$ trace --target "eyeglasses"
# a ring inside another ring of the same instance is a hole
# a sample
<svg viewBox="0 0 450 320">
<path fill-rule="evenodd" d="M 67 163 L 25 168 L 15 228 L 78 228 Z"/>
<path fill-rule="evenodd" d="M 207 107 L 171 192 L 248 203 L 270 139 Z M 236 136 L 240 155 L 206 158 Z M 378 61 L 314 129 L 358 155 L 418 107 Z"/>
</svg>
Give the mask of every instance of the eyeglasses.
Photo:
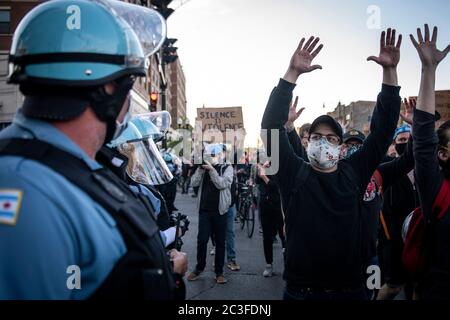
<svg viewBox="0 0 450 320">
<path fill-rule="evenodd" d="M 323 135 L 318 133 L 311 133 L 308 140 L 316 142 L 324 138 L 331 144 L 333 145 L 337 145 L 340 143 L 340 139 L 338 136 L 331 134 L 327 135 Z"/>
</svg>

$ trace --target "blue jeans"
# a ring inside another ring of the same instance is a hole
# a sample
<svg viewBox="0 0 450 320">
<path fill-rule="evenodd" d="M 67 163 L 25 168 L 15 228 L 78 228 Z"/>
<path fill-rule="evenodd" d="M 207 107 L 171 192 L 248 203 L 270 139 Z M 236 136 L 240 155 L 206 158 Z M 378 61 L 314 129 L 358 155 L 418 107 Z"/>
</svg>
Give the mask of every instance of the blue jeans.
<svg viewBox="0 0 450 320">
<path fill-rule="evenodd" d="M 226 234 L 226 244 L 227 260 L 228 262 L 235 261 L 236 257 L 235 246 L 235 231 L 234 229 L 235 225 L 234 221 L 236 214 L 236 209 L 234 205 L 233 206 L 229 208 L 228 212 L 226 214 L 227 223 Z"/>
</svg>

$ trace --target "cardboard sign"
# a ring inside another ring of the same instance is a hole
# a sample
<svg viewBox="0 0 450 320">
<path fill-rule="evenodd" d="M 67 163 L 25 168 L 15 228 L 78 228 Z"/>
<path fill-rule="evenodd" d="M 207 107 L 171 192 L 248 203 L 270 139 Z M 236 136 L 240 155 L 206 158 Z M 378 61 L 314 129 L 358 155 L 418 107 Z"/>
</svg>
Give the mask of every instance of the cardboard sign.
<svg viewBox="0 0 450 320">
<path fill-rule="evenodd" d="M 218 130 L 224 133 L 228 130 L 235 130 L 244 129 L 244 125 L 242 111 L 242 107 L 227 107 L 223 108 L 197 108 L 197 116 L 196 121 L 201 123 L 202 128 L 202 132 L 209 130 Z"/>
</svg>

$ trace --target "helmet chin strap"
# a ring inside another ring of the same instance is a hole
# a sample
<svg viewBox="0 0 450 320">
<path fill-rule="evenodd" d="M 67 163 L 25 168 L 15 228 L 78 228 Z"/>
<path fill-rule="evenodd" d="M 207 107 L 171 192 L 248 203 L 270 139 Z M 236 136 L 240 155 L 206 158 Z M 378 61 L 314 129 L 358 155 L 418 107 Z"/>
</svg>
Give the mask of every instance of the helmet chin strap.
<svg viewBox="0 0 450 320">
<path fill-rule="evenodd" d="M 115 90 L 113 94 L 108 94 L 103 86 L 97 88 L 99 89 L 93 91 L 90 97 L 90 103 L 99 120 L 104 121 L 107 125 L 107 129 L 104 144 L 109 143 L 114 137 L 117 125 L 116 120 L 120 113 L 130 90 L 131 90 L 134 83 L 134 79 L 128 76 L 115 80 Z"/>
</svg>

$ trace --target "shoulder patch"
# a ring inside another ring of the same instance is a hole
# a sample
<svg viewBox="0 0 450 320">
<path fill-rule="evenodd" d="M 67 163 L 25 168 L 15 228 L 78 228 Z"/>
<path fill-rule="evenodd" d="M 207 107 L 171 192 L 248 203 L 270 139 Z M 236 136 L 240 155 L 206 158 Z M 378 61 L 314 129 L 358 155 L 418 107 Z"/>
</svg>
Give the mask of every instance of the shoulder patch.
<svg viewBox="0 0 450 320">
<path fill-rule="evenodd" d="M 23 194 L 22 190 L 14 189 L 0 189 L 0 224 L 15 225 L 19 214 Z"/>
</svg>

